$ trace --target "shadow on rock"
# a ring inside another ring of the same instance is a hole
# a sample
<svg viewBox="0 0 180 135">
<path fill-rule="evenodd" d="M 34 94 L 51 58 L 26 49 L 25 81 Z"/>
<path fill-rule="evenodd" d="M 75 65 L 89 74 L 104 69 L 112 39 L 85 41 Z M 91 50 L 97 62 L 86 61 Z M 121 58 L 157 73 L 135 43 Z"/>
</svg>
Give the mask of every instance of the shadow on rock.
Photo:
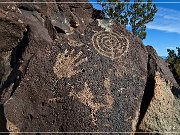
<svg viewBox="0 0 180 135">
<path fill-rule="evenodd" d="M 2 104 L 0 106 L 0 133 L 3 132 L 8 132 L 7 128 L 6 127 L 6 123 L 7 123 L 4 113 L 4 108 Z M 4 133 L 7 134 L 9 133 Z"/>
</svg>

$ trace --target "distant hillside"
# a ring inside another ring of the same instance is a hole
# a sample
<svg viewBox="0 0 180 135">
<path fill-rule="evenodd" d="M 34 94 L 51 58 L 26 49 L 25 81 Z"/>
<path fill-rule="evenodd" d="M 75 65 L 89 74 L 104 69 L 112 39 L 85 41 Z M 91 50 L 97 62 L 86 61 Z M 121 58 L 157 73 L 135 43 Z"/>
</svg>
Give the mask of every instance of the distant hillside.
<svg viewBox="0 0 180 135">
<path fill-rule="evenodd" d="M 165 60 L 167 57 L 168 56 L 159 56 Z"/>
</svg>

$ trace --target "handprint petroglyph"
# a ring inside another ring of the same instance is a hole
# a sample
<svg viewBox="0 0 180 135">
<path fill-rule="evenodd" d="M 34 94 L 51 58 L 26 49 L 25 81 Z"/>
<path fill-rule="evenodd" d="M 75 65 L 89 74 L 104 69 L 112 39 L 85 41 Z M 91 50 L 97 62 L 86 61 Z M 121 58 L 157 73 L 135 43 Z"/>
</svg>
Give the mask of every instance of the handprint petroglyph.
<svg viewBox="0 0 180 135">
<path fill-rule="evenodd" d="M 57 57 L 56 62 L 53 68 L 54 73 L 56 74 L 59 79 L 62 79 L 63 77 L 70 78 L 70 77 L 75 75 L 80 72 L 82 71 L 80 70 L 76 70 L 75 68 L 82 64 L 82 63 L 87 61 L 88 60 L 87 57 L 82 59 L 78 60 L 82 54 L 82 52 L 81 50 L 78 54 L 74 55 L 74 50 L 73 50 L 70 52 L 67 50 L 66 49 L 64 53 L 59 53 Z M 79 62 L 76 62 L 77 61 Z"/>
</svg>

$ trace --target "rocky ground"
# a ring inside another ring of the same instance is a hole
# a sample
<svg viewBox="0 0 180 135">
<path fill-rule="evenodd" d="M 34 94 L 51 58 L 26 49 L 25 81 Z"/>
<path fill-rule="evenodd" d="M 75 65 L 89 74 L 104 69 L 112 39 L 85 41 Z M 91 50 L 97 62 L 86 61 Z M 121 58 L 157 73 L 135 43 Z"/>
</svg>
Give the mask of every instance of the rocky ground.
<svg viewBox="0 0 180 135">
<path fill-rule="evenodd" d="M 94 10 L 90 4 L 86 3 L 76 4 L 78 3 L 42 3 L 23 3 L 19 0 L 19 3 L 8 3 L 0 4 L 0 98 L 0 131 L 3 132 L 134 132 L 138 131 L 145 132 L 180 132 L 180 89 L 168 67 L 168 64 L 161 58 L 157 54 L 151 46 L 144 46 L 141 40 L 133 35 L 127 30 L 116 22 L 101 19 L 98 11 Z M 60 0 L 55 0 L 58 2 L 63 2 Z"/>
</svg>

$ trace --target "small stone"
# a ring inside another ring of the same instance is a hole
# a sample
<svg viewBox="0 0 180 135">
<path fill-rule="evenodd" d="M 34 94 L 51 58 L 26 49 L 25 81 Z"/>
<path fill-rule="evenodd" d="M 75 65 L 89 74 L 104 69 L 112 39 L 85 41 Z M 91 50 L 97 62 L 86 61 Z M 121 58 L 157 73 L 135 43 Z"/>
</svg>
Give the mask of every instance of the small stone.
<svg viewBox="0 0 180 135">
<path fill-rule="evenodd" d="M 22 24 L 25 23 L 23 21 L 19 19 L 18 22 Z"/>
</svg>

